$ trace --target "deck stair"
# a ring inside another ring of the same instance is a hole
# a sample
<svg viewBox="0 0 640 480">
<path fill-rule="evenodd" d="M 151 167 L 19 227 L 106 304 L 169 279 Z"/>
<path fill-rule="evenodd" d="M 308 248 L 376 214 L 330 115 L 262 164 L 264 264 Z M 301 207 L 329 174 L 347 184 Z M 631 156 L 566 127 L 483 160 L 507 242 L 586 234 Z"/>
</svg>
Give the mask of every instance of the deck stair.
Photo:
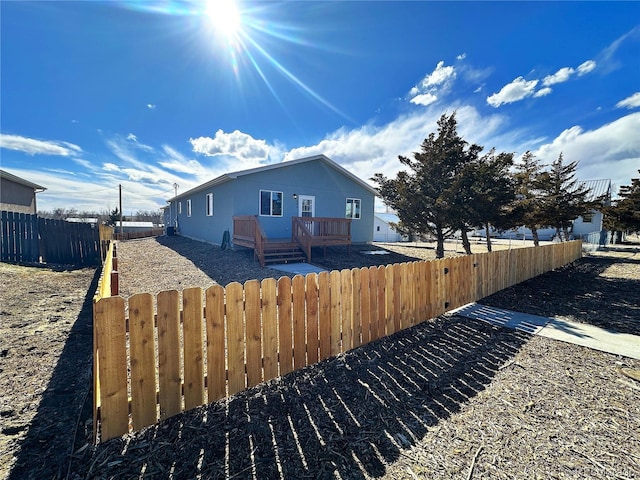
<svg viewBox="0 0 640 480">
<path fill-rule="evenodd" d="M 326 256 L 326 247 L 336 245 L 347 245 L 350 253 L 351 237 L 350 229 L 352 220 L 341 218 L 298 217 L 292 217 L 292 234 L 290 238 L 282 239 L 275 239 L 267 238 L 257 215 L 249 216 L 233 216 L 233 244 L 253 249 L 255 257 L 262 265 L 280 263 L 311 262 L 312 247 L 323 247 Z"/>
<path fill-rule="evenodd" d="M 286 239 L 281 240 L 269 239 L 263 244 L 263 252 L 264 264 L 294 263 L 306 261 L 306 257 L 303 251 L 300 247 L 297 242 L 292 242 Z"/>
</svg>

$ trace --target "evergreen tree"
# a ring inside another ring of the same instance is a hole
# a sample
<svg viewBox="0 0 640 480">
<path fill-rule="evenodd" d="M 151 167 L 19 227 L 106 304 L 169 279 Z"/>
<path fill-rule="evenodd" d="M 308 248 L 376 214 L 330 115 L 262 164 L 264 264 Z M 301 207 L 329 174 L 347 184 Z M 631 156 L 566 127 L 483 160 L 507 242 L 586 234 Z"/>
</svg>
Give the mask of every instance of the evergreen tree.
<svg viewBox="0 0 640 480">
<path fill-rule="evenodd" d="M 115 209 L 109 212 L 109 218 L 107 222 L 109 226 L 116 226 L 117 224 L 120 220 L 120 212 L 117 206 Z M 124 221 L 127 219 L 123 215 L 122 220 Z"/>
<path fill-rule="evenodd" d="M 436 239 L 436 258 L 444 258 L 444 241 L 465 219 L 467 212 L 461 212 L 456 209 L 456 202 L 452 201 L 456 196 L 456 180 L 468 165 L 477 159 L 478 154 L 482 151 L 482 147 L 474 144 L 470 145 L 457 134 L 457 123 L 454 113 L 448 116 L 444 113 L 438 121 L 438 135 L 432 133 L 423 141 L 420 152 L 415 152 L 412 159 L 399 155 L 400 163 L 409 168 L 410 172 L 399 171 L 395 179 L 389 179 L 378 172 L 372 179 L 378 183 L 380 194 L 387 204 L 397 212 L 402 230 L 411 231 L 419 235 L 432 234 Z"/>
<path fill-rule="evenodd" d="M 640 232 L 640 178 L 633 178 L 630 185 L 621 186 L 619 192 L 620 199 L 616 200 L 613 206 L 605 209 L 605 224 L 608 229 L 616 231 L 636 232 Z"/>
<path fill-rule="evenodd" d="M 558 158 L 551 164 L 551 168 L 542 178 L 541 188 L 543 195 L 542 217 L 544 222 L 556 229 L 556 235 L 562 240 L 568 240 L 571 222 L 578 217 L 589 212 L 594 206 L 596 202 L 589 202 L 587 198 L 591 190 L 575 179 L 578 162 L 575 161 L 565 165 L 562 152 Z"/>
<path fill-rule="evenodd" d="M 544 214 L 543 183 L 547 176 L 543 170 L 543 166 L 535 156 L 528 150 L 522 157 L 521 162 L 516 164 L 513 178 L 515 182 L 516 198 L 512 207 L 512 221 L 510 222 L 512 227 L 522 225 L 531 230 L 535 247 L 539 245 L 538 229 L 545 227 Z"/>
<path fill-rule="evenodd" d="M 486 233 L 487 251 L 492 251 L 490 232 L 492 226 L 499 230 L 510 228 L 510 208 L 515 198 L 515 184 L 509 171 L 513 164 L 513 154 L 504 152 L 496 155 L 493 148 L 488 154 L 483 156 L 473 166 L 473 176 L 471 206 L 474 216 L 475 224 L 484 226 Z"/>
<path fill-rule="evenodd" d="M 501 230 L 505 228 L 511 204 L 515 197 L 513 181 L 508 169 L 513 165 L 513 155 L 509 153 L 496 154 L 494 148 L 488 153 L 476 158 L 465 166 L 460 175 L 456 176 L 452 187 L 449 191 L 453 217 L 457 222 L 457 227 L 461 232 L 463 246 L 467 254 L 471 254 L 471 249 L 467 231 L 473 227 L 483 226 L 487 233 L 487 248 L 490 252 L 492 248 L 489 232 L 492 225 Z"/>
</svg>

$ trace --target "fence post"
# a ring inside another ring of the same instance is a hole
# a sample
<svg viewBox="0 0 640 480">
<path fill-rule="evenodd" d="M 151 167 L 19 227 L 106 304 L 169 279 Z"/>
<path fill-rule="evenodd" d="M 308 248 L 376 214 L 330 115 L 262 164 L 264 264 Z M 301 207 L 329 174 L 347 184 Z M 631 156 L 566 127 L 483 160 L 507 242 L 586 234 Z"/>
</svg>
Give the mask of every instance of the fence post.
<svg viewBox="0 0 640 480">
<path fill-rule="evenodd" d="M 95 305 L 95 310 L 97 350 L 99 362 L 100 402 L 101 407 L 100 412 L 101 432 L 103 441 L 119 436 L 128 432 L 129 418 L 128 411 L 127 376 L 126 331 L 124 301 L 121 297 L 101 298 Z"/>
</svg>

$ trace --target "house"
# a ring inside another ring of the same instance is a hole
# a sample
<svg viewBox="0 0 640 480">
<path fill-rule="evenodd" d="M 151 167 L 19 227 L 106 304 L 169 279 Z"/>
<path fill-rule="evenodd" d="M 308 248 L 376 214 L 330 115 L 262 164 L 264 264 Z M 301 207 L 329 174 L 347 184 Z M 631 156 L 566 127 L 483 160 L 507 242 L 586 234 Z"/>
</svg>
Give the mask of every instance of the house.
<svg viewBox="0 0 640 480">
<path fill-rule="evenodd" d="M 396 231 L 392 225 L 393 224 L 398 224 L 400 220 L 396 214 L 392 213 L 384 213 L 376 212 L 374 216 L 374 223 L 373 242 L 399 242 L 403 240 L 402 234 Z"/>
<path fill-rule="evenodd" d="M 572 232 L 575 238 L 581 238 L 590 234 L 603 232 L 604 228 L 603 224 L 604 220 L 604 215 L 602 211 L 595 209 L 588 214 L 578 217 L 573 223 Z M 587 201 L 595 201 L 601 198 L 604 206 L 611 206 L 611 180 L 607 179 L 593 180 L 583 182 L 583 185 L 590 189 L 590 192 Z"/>
<path fill-rule="evenodd" d="M 174 228 L 179 235 L 215 244 L 226 245 L 229 240 L 236 246 L 252 248 L 262 264 L 286 260 L 310 260 L 312 246 L 346 245 L 372 242 L 373 233 L 375 189 L 323 154 L 226 174 L 172 198 L 165 210 L 165 224 Z"/>
<path fill-rule="evenodd" d="M 10 173 L 0 169 L 0 210 L 36 215 L 37 214 L 36 193 L 46 190 L 46 188 L 19 177 Z"/>
<path fill-rule="evenodd" d="M 590 212 L 573 220 L 569 229 L 572 238 L 587 240 L 592 243 L 606 244 L 610 233 L 604 229 L 604 214 L 600 209 L 595 209 Z M 605 206 L 611 205 L 611 179 L 601 179 L 599 180 L 590 180 L 581 182 L 581 185 L 587 187 L 590 191 L 585 201 L 591 202 L 599 200 Z M 531 230 L 522 226 L 518 228 L 504 232 L 500 232 L 492 228 L 491 235 L 498 238 L 525 239 L 533 239 Z M 540 241 L 549 241 L 554 239 L 557 233 L 555 228 L 549 227 L 538 229 L 538 236 Z M 483 228 L 474 232 L 473 236 L 484 236 L 485 232 Z M 595 242 L 592 238 L 596 238 Z"/>
</svg>

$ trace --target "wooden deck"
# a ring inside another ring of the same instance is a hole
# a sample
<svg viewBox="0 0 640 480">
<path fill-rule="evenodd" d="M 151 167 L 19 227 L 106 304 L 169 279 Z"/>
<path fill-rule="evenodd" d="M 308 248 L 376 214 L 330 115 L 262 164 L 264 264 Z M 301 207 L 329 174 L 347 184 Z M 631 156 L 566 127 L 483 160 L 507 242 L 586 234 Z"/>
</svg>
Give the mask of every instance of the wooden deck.
<svg viewBox="0 0 640 480">
<path fill-rule="evenodd" d="M 233 244 L 253 248 L 255 256 L 263 267 L 266 263 L 286 263 L 290 261 L 304 261 L 311 262 L 311 249 L 315 246 L 320 246 L 324 248 L 326 255 L 326 247 L 337 245 L 351 246 L 350 219 L 319 217 L 292 217 L 292 237 L 285 239 L 270 239 L 266 237 L 257 216 L 238 216 L 233 218 L 234 229 L 233 236 Z"/>
</svg>

